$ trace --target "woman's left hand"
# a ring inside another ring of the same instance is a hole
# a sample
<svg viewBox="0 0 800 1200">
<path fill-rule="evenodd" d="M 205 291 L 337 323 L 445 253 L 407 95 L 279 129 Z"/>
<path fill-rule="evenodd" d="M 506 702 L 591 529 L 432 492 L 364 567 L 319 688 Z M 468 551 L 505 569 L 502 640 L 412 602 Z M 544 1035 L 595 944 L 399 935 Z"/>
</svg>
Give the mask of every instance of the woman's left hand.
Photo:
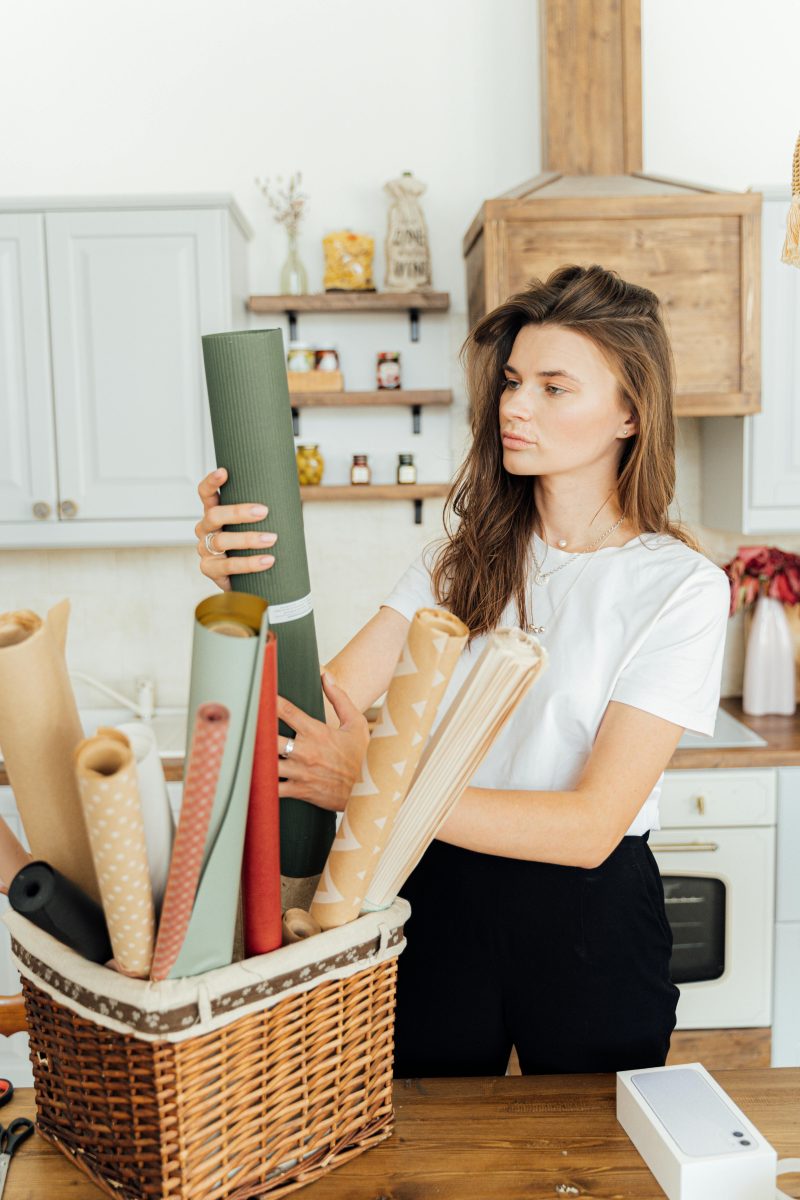
<svg viewBox="0 0 800 1200">
<path fill-rule="evenodd" d="M 340 722 L 338 729 L 310 717 L 283 697 L 278 696 L 278 717 L 295 731 L 293 749 L 288 757 L 280 757 L 278 796 L 302 799 L 328 810 L 339 811 L 344 809 L 353 787 L 359 776 L 369 739 L 368 721 L 326 671 L 322 676 L 323 689 Z M 278 753 L 283 756 L 289 739 L 278 736 Z"/>
</svg>

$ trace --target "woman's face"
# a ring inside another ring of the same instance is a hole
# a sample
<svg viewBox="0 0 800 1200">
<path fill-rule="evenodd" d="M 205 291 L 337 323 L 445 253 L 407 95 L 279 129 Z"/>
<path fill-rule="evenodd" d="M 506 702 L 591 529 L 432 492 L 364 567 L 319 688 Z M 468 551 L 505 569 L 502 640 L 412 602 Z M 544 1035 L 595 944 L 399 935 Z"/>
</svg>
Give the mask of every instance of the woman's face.
<svg viewBox="0 0 800 1200">
<path fill-rule="evenodd" d="M 546 475 L 562 473 L 607 460 L 615 466 L 626 440 L 636 429 L 635 418 L 620 399 L 618 383 L 602 353 L 588 337 L 570 329 L 552 325 L 527 325 L 520 329 L 504 371 L 506 382 L 500 397 L 499 422 L 505 470 L 514 475 Z"/>
</svg>

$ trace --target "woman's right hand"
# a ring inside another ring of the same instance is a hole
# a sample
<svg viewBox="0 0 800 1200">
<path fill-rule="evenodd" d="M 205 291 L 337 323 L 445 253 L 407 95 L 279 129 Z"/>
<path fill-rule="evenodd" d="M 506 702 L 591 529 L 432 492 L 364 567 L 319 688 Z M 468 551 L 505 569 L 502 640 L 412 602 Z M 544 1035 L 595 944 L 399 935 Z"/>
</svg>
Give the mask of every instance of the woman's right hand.
<svg viewBox="0 0 800 1200">
<path fill-rule="evenodd" d="M 219 487 L 227 480 L 227 470 L 221 467 L 204 478 L 198 486 L 198 493 L 203 503 L 204 513 L 194 530 L 198 539 L 197 550 L 200 557 L 200 571 L 224 590 L 231 590 L 230 575 L 270 569 L 275 560 L 273 555 L 267 551 L 277 540 L 277 535 L 270 532 L 221 532 L 224 525 L 262 521 L 269 511 L 266 506 L 249 504 L 220 505 Z M 206 548 L 205 537 L 212 532 L 215 536 L 211 539 L 214 550 L 226 552 L 233 549 L 263 549 L 266 554 L 230 557 L 226 553 L 214 555 Z"/>
</svg>

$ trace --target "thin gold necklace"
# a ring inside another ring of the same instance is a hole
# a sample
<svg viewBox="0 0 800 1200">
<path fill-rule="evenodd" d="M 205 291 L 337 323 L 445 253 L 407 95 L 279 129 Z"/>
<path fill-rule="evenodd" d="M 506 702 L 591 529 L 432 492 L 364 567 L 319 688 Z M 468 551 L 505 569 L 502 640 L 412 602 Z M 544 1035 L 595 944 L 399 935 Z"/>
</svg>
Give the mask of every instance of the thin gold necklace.
<svg viewBox="0 0 800 1200">
<path fill-rule="evenodd" d="M 532 548 L 532 555 L 535 571 L 533 583 L 537 585 L 545 585 L 550 577 L 583 555 L 588 554 L 598 547 L 622 524 L 624 519 L 624 515 L 584 550 L 573 553 L 569 558 L 555 568 L 548 572 L 542 572 L 542 566 L 537 559 L 535 548 Z M 550 544 L 545 542 L 548 549 Z"/>
<path fill-rule="evenodd" d="M 610 533 L 621 523 L 621 519 L 605 533 L 599 541 L 590 548 L 573 556 L 569 561 L 573 561 L 575 557 L 585 556 L 586 560 L 581 569 L 566 590 L 550 616 L 547 626 L 543 625 L 529 624 L 525 627 L 528 632 L 535 634 L 544 634 L 548 628 L 552 629 L 552 624 L 563 605 L 567 596 L 592 561 L 591 551 L 602 541 L 606 539 Z M 558 571 L 560 566 L 549 573 L 546 578 Z M 535 564 L 537 562 L 534 550 L 533 555 Z"/>
</svg>

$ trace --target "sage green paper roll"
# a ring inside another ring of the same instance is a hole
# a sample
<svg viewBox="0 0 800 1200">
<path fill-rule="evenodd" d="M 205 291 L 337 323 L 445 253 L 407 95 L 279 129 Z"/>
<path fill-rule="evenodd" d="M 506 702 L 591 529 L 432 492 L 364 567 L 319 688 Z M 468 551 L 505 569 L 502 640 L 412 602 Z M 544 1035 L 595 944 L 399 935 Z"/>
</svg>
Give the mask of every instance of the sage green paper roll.
<svg viewBox="0 0 800 1200">
<path fill-rule="evenodd" d="M 217 463 L 228 470 L 228 480 L 221 489 L 222 504 L 265 503 L 270 511 L 264 521 L 224 527 L 234 531 L 276 531 L 275 565 L 266 571 L 230 576 L 233 590 L 263 597 L 270 605 L 269 622 L 277 637 L 279 693 L 314 718 L 324 721 L 325 716 L 298 481 L 282 331 L 272 329 L 204 335 L 203 352 Z M 297 799 L 280 798 L 280 840 L 283 908 L 309 906 L 335 835 L 335 814 Z M 250 555 L 264 552 L 250 549 L 230 553 Z"/>
<path fill-rule="evenodd" d="M 168 978 L 189 976 L 230 964 L 232 958 L 259 701 L 268 623 L 267 605 L 257 597 L 227 592 L 207 598 L 196 608 L 188 712 L 186 758 L 188 763 L 195 714 L 200 704 L 221 703 L 230 711 L 228 732 L 206 838 L 203 862 L 191 916 L 182 946 Z M 246 636 L 231 636 L 231 625 L 240 627 Z M 215 632 L 215 626 L 227 632 Z"/>
</svg>

